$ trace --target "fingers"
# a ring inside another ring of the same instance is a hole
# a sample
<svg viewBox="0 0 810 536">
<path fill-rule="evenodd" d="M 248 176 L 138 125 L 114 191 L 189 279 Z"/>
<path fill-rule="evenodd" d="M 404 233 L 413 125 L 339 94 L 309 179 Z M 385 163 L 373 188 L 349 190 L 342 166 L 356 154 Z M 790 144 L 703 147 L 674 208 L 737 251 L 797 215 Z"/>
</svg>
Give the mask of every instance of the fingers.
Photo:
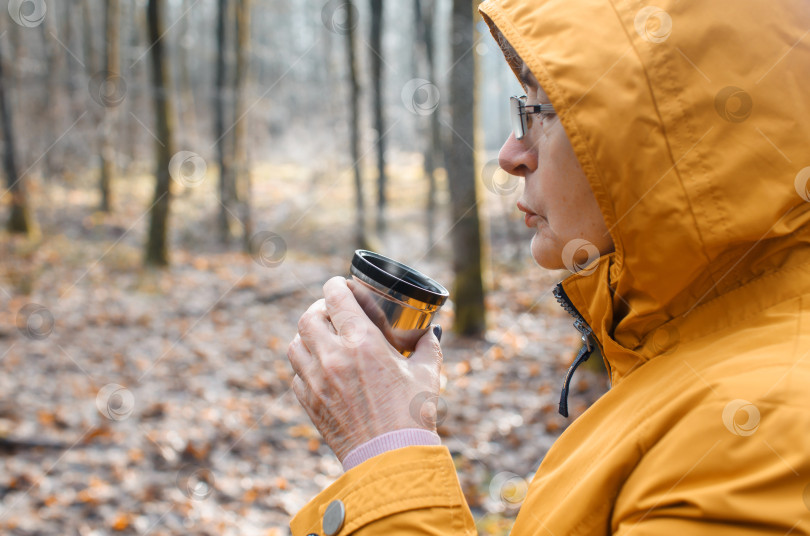
<svg viewBox="0 0 810 536">
<path fill-rule="evenodd" d="M 432 324 L 425 334 L 420 338 L 416 344 L 414 352 L 409 359 L 410 362 L 416 364 L 422 364 L 439 369 L 443 360 L 442 350 L 436 332 L 441 330 L 435 330 Z"/>
<path fill-rule="evenodd" d="M 307 392 L 306 385 L 302 379 L 299 375 L 295 375 L 292 380 L 292 388 L 297 398 L 302 405 L 304 405 L 308 402 L 307 397 Z"/>
<path fill-rule="evenodd" d="M 309 351 L 317 354 L 324 345 L 329 343 L 334 334 L 333 327 L 329 317 L 327 313 L 324 300 L 322 299 L 313 303 L 300 318 L 298 324 L 298 333 L 303 343 Z"/>
<path fill-rule="evenodd" d="M 317 425 L 320 421 L 317 416 L 318 409 L 312 405 L 316 399 L 312 389 L 303 379 L 298 376 L 294 376 L 292 382 L 292 388 L 299 402 L 306 412 L 312 422 Z"/>
<path fill-rule="evenodd" d="M 384 312 L 377 303 L 374 293 L 363 285 L 353 280 L 347 280 L 347 285 L 361 308 L 371 321 L 376 326 L 385 333 L 389 326 Z"/>
<path fill-rule="evenodd" d="M 296 377 L 308 377 L 314 360 L 311 354 L 304 344 L 300 336 L 297 333 L 295 337 L 288 347 L 287 355 Z"/>
<path fill-rule="evenodd" d="M 320 385 L 322 379 L 319 374 L 320 367 L 319 358 L 321 352 L 334 344 L 333 340 L 335 336 L 334 330 L 327 316 L 323 300 L 318 300 L 309 307 L 299 320 L 298 327 L 298 333 L 288 347 L 287 355 L 293 369 L 298 377 L 304 380 L 307 385 L 314 386 Z"/>
<path fill-rule="evenodd" d="M 370 322 L 349 288 L 345 277 L 334 277 L 327 281 L 323 287 L 326 312 L 334 325 L 339 335 L 344 331 L 344 324 L 351 324 L 351 328 L 353 332 L 361 329 L 360 324 L 366 323 L 370 324 Z"/>
</svg>

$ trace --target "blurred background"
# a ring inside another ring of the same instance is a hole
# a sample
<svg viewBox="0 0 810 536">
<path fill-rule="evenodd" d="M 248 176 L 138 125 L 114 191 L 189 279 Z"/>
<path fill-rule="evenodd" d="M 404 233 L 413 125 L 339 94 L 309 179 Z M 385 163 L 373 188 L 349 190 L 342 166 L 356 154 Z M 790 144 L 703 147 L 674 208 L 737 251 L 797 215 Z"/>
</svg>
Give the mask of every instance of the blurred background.
<svg viewBox="0 0 810 536">
<path fill-rule="evenodd" d="M 288 387 L 293 374 L 285 353 L 300 314 L 321 295 L 321 285 L 332 275 L 346 275 L 354 249 L 369 248 L 422 270 L 452 290 L 436 321 L 445 326 L 443 384 L 439 406 L 439 434 L 452 453 L 481 534 L 507 534 L 542 456 L 569 421 L 556 414 L 561 379 L 578 346 L 578 335 L 550 291 L 568 273 L 540 270 L 529 256 L 530 233 L 515 206 L 523 185 L 497 168 L 497 151 L 510 132 L 507 97 L 523 93 L 477 11 L 477 0 L 353 0 L 9 0 L 0 15 L 0 110 L 3 183 L 0 217 L 0 530 L 4 534 L 236 534 L 285 535 L 290 517 L 343 471 Z M 607 389 L 598 365 L 577 375 L 572 392 L 572 418 Z"/>
</svg>

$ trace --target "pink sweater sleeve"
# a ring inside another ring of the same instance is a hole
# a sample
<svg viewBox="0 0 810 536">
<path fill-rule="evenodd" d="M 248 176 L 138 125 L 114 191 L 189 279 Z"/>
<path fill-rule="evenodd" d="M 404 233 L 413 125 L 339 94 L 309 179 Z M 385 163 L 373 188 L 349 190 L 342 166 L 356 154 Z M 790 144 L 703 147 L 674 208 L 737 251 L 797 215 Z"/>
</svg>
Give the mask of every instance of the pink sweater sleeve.
<svg viewBox="0 0 810 536">
<path fill-rule="evenodd" d="M 392 450 L 409 446 L 422 445 L 441 445 L 439 434 L 424 429 L 416 428 L 407 428 L 386 433 L 376 437 L 359 446 L 350 452 L 342 462 L 344 470 L 346 471 L 379 454 Z"/>
</svg>

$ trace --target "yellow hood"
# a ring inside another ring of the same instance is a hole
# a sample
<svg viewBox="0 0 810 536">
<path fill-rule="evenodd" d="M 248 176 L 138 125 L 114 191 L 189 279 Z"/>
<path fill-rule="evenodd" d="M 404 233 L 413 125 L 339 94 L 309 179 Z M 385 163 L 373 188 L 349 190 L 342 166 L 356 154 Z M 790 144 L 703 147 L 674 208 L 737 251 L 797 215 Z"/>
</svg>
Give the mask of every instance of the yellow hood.
<svg viewBox="0 0 810 536">
<path fill-rule="evenodd" d="M 696 2 L 669 0 L 655 3 L 601 0 L 489 0 L 480 9 L 491 28 L 497 28 L 530 68 L 553 103 L 595 194 L 617 250 L 599 260 L 597 269 L 587 275 L 573 275 L 562 283 L 573 303 L 591 326 L 610 365 L 614 383 L 648 357 L 670 351 L 706 324 L 688 326 L 690 314 L 713 300 L 770 271 L 809 260 L 810 207 L 807 183 L 810 176 L 810 13 L 806 0 Z"/>
</svg>

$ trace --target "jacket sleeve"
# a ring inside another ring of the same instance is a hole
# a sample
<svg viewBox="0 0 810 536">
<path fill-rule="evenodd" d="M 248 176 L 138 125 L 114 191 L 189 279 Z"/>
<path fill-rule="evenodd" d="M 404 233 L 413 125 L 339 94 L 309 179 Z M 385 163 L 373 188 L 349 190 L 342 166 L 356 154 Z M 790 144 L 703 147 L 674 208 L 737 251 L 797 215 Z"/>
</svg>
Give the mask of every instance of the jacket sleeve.
<svg viewBox="0 0 810 536">
<path fill-rule="evenodd" d="M 292 536 L 345 536 L 351 534 L 363 536 L 378 535 L 477 535 L 475 523 L 465 499 L 448 449 L 444 446 L 411 446 L 386 452 L 369 459 L 345 473 L 341 477 L 302 508 L 290 522 Z M 340 507 L 340 513 L 331 512 L 329 521 L 324 528 L 324 517 L 328 508 L 333 502 Z M 339 531 L 328 534 L 325 529 L 334 529 L 337 524 Z"/>
</svg>

